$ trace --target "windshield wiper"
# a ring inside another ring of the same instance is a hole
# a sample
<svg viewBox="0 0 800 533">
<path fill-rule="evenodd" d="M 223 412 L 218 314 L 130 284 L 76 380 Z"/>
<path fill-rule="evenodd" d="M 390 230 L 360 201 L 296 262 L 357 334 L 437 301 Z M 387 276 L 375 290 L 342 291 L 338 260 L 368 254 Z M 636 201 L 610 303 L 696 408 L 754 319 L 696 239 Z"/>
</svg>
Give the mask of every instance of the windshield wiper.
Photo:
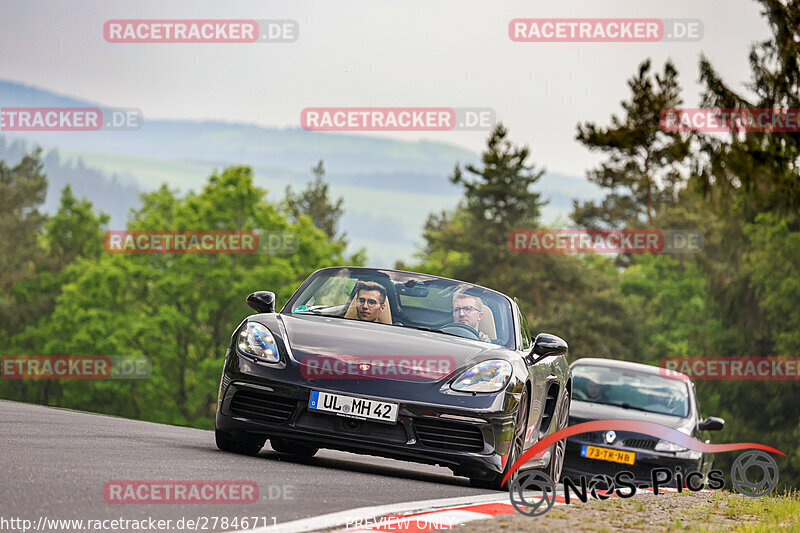
<svg viewBox="0 0 800 533">
<path fill-rule="evenodd" d="M 451 333 L 448 333 L 438 329 L 430 328 L 421 326 L 403 325 L 401 327 L 414 329 L 438 333 L 465 338 Z"/>
<path fill-rule="evenodd" d="M 637 410 L 657 414 L 664 414 L 655 411 L 632 405 L 628 403 L 622 402 L 621 403 L 613 402 L 594 401 L 590 403 L 593 403 L 607 405 L 629 409 Z"/>
</svg>

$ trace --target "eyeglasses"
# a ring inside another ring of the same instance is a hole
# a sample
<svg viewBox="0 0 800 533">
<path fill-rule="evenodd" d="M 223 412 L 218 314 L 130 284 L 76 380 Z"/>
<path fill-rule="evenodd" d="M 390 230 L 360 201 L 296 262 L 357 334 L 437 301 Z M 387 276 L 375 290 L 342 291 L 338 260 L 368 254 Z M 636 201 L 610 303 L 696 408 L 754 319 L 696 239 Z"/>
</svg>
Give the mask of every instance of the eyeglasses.
<svg viewBox="0 0 800 533">
<path fill-rule="evenodd" d="M 369 304 L 367 305 L 373 306 L 378 305 L 378 301 L 377 300 L 372 298 L 368 299 L 366 299 L 362 297 L 358 298 L 357 300 L 362 306 L 365 302 Z"/>
<path fill-rule="evenodd" d="M 472 306 L 467 306 L 463 307 L 455 307 L 453 310 L 453 314 L 460 314 L 462 311 L 466 314 L 471 314 L 471 313 L 479 311 L 478 309 Z"/>
</svg>

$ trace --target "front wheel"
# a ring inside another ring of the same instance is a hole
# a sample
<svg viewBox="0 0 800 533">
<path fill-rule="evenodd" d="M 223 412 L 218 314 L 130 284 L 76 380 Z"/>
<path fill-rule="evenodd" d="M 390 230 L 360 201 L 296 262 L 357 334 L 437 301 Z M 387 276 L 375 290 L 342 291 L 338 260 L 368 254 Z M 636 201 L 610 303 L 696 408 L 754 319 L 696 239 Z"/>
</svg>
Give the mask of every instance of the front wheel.
<svg viewBox="0 0 800 533">
<path fill-rule="evenodd" d="M 509 478 L 509 480 L 503 485 L 502 480 L 514 464 L 522 455 L 527 431 L 528 411 L 528 395 L 526 387 L 523 391 L 517 412 L 517 415 L 514 427 L 513 438 L 507 461 L 502 473 L 496 475 L 489 479 L 477 478 L 470 478 L 470 483 L 472 487 L 495 490 L 506 490 L 509 485 L 515 478 L 519 474 L 519 470 L 515 471 Z"/>
<path fill-rule="evenodd" d="M 216 429 L 215 432 L 215 439 L 217 447 L 222 451 L 244 455 L 253 456 L 258 454 L 266 442 L 266 438 L 262 438 L 239 440 L 233 438 L 229 433 Z"/>
</svg>

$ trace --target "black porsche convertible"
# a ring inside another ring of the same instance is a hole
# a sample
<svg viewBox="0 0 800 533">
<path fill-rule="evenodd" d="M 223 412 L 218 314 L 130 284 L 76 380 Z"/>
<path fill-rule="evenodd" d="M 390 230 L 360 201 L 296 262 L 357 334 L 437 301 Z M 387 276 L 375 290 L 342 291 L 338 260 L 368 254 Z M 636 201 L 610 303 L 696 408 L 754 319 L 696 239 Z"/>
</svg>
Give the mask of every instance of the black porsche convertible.
<svg viewBox="0 0 800 533">
<path fill-rule="evenodd" d="M 269 438 L 271 447 L 279 453 L 313 456 L 320 447 L 446 466 L 479 487 L 503 489 L 502 478 L 527 447 L 567 425 L 571 394 L 571 372 L 564 355 L 568 346 L 561 338 L 543 333 L 533 339 L 516 300 L 478 285 L 429 275 L 385 269 L 336 266 L 315 271 L 277 313 L 274 293 L 263 291 L 248 295 L 247 302 L 259 313 L 246 318 L 234 331 L 224 362 L 216 418 L 216 444 L 223 451 L 256 455 Z M 555 480 L 559 480 L 564 457 L 565 441 L 559 441 L 523 466 L 545 471 Z"/>
</svg>

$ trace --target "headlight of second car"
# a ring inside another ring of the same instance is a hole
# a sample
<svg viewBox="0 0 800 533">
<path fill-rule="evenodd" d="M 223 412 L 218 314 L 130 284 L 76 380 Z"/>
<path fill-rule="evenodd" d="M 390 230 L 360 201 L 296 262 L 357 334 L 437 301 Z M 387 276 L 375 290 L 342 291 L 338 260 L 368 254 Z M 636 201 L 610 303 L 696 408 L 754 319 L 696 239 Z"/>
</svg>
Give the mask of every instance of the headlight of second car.
<svg viewBox="0 0 800 533">
<path fill-rule="evenodd" d="M 686 448 L 671 442 L 664 440 L 659 440 L 656 445 L 655 448 L 656 451 L 677 452 L 686 451 Z"/>
<path fill-rule="evenodd" d="M 489 360 L 474 365 L 463 373 L 455 382 L 451 384 L 451 389 L 461 392 L 496 392 L 504 388 L 510 379 L 512 372 L 512 367 L 509 362 L 501 360 Z"/>
<path fill-rule="evenodd" d="M 267 327 L 257 322 L 248 322 L 244 328 L 240 331 L 237 342 L 239 350 L 245 354 L 269 362 L 278 362 L 280 358 L 275 338 Z"/>
</svg>

